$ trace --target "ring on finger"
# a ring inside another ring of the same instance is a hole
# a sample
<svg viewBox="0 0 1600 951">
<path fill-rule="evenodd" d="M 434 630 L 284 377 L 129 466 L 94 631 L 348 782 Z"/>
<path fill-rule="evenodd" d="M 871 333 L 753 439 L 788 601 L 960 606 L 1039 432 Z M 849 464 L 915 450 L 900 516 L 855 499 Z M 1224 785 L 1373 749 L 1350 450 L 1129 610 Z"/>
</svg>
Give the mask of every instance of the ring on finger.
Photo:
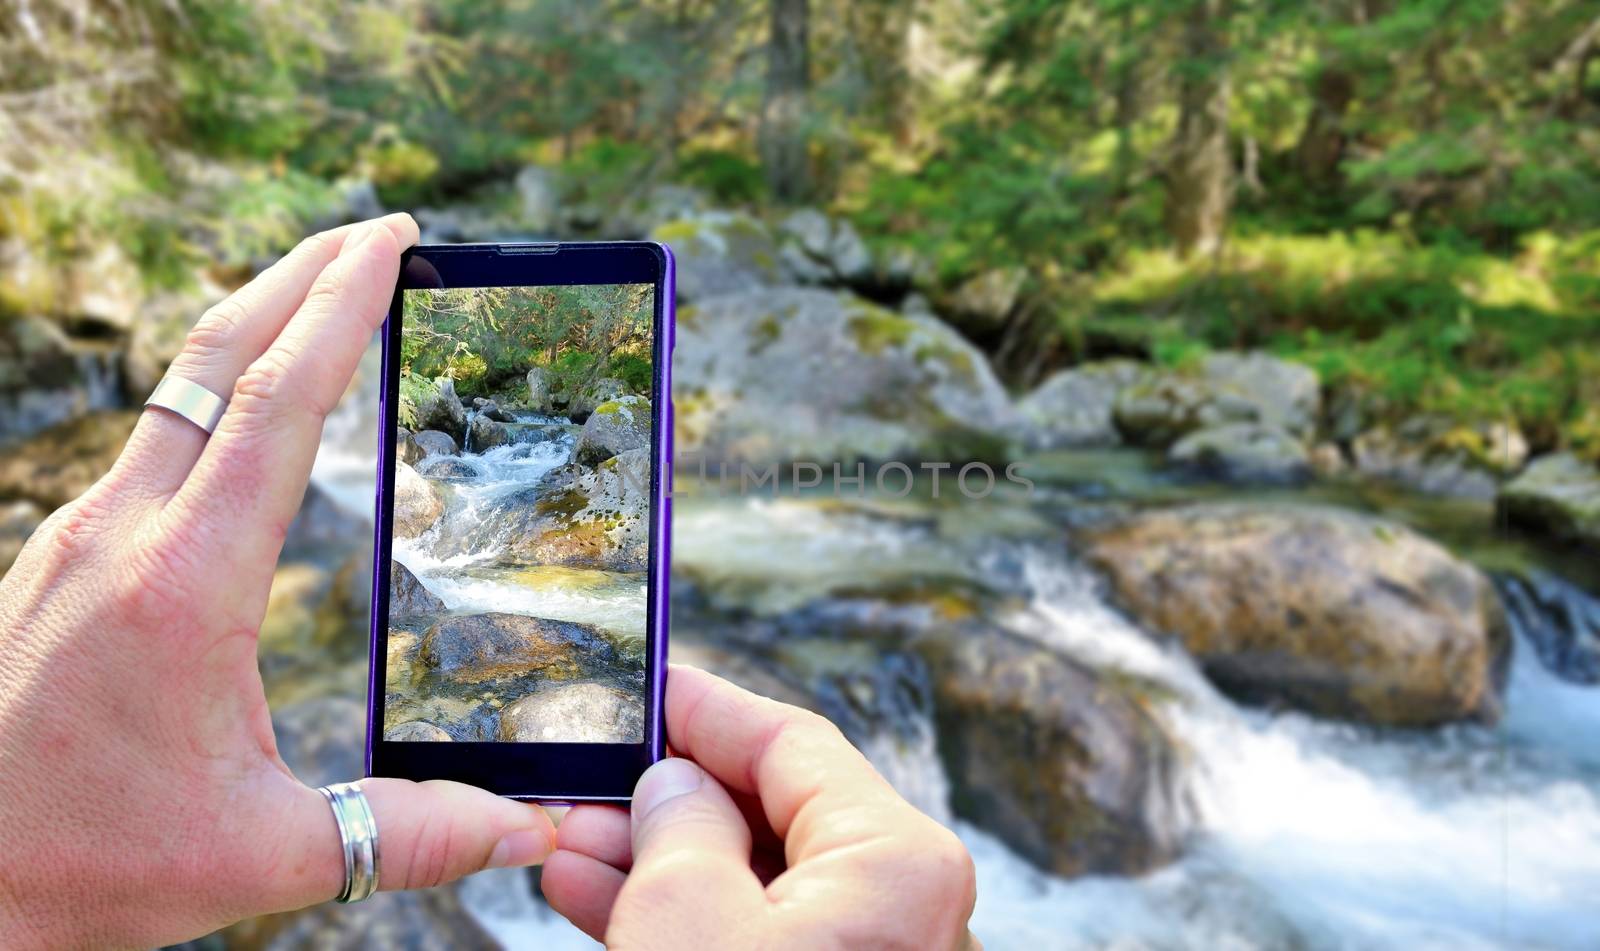
<svg viewBox="0 0 1600 951">
<path fill-rule="evenodd" d="M 345 881 L 335 900 L 344 904 L 363 901 L 377 891 L 379 882 L 379 854 L 377 829 L 374 816 L 365 795 L 356 783 L 337 783 L 317 788 L 331 806 L 338 827 L 344 859 Z"/>
<path fill-rule="evenodd" d="M 169 373 L 157 385 L 145 402 L 146 407 L 154 406 L 169 411 L 194 424 L 209 435 L 214 431 L 226 409 L 228 401 L 200 385 L 182 377 Z"/>
</svg>

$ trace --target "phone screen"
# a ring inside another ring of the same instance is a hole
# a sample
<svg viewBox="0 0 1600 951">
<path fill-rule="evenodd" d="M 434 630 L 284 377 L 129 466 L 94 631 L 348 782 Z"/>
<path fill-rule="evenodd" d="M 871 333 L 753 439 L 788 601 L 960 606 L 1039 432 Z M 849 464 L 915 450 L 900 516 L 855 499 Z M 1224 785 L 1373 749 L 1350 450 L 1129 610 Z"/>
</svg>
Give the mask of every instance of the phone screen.
<svg viewBox="0 0 1600 951">
<path fill-rule="evenodd" d="M 656 286 L 650 283 L 404 289 L 399 307 L 397 412 L 393 414 L 392 538 L 380 736 L 388 742 L 641 744 L 645 741 L 653 475 Z"/>
</svg>

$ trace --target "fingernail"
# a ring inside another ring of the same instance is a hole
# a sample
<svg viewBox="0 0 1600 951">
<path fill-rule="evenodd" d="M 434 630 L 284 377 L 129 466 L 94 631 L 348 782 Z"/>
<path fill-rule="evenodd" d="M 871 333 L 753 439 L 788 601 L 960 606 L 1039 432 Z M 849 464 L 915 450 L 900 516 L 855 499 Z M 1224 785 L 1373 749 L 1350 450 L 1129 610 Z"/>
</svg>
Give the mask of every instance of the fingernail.
<svg viewBox="0 0 1600 951">
<path fill-rule="evenodd" d="M 533 865 L 542 862 L 551 852 L 551 843 L 548 836 L 539 831 L 523 829 L 511 832 L 500 839 L 493 849 L 486 866 L 488 868 L 516 867 Z"/>
<path fill-rule="evenodd" d="M 634 815 L 642 818 L 648 815 L 667 801 L 696 791 L 702 786 L 704 773 L 700 768 L 688 760 L 680 758 L 669 758 L 655 764 L 646 770 L 636 787 L 633 802 Z"/>
</svg>

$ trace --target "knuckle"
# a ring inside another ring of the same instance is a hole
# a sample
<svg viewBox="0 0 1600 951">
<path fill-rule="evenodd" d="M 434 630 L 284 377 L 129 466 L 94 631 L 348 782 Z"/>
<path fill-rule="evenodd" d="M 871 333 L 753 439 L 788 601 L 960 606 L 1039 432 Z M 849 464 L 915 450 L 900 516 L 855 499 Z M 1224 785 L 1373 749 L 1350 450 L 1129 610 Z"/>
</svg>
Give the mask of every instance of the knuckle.
<svg viewBox="0 0 1600 951">
<path fill-rule="evenodd" d="M 295 373 L 290 358 L 276 345 L 251 363 L 236 381 L 230 409 L 236 407 L 243 416 L 272 416 L 287 410 L 313 411 L 317 409 L 307 402 L 301 388 L 295 385 Z"/>
<path fill-rule="evenodd" d="M 248 315 L 245 306 L 236 295 L 231 295 L 209 308 L 189 331 L 186 340 L 185 352 L 196 358 L 205 358 L 226 352 L 236 344 L 239 333 Z"/>
</svg>

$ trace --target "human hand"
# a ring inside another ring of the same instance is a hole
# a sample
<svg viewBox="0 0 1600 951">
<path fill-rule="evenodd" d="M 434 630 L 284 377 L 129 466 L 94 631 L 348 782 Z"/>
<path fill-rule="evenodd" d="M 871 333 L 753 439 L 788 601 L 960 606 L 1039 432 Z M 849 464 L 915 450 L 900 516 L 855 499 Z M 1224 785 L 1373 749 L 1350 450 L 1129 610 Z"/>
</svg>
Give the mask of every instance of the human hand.
<svg viewBox="0 0 1600 951">
<path fill-rule="evenodd" d="M 631 813 L 605 806 L 575 806 L 561 823 L 559 848 L 545 863 L 541 881 L 550 904 L 586 932 L 612 948 L 807 947 L 943 949 L 980 947 L 966 927 L 975 901 L 974 866 L 956 835 L 903 800 L 827 719 L 750 693 L 698 669 L 673 665 L 666 685 L 666 727 L 676 757 L 651 766 L 637 786 Z"/>
<path fill-rule="evenodd" d="M 319 793 L 296 780 L 278 754 L 257 663 L 257 641 L 278 554 L 306 487 L 325 416 L 338 402 L 390 302 L 401 249 L 418 239 L 411 217 L 396 215 L 316 235 L 201 318 L 170 372 L 233 398 L 213 436 L 165 410 L 147 409 L 111 472 L 40 526 L 0 586 L 0 947 L 153 946 L 192 937 L 247 917 L 333 899 L 344 882 L 344 858 L 332 810 Z M 384 889 L 432 886 L 489 866 L 532 864 L 549 853 L 555 833 L 544 811 L 453 782 L 362 781 L 379 829 Z"/>
</svg>

